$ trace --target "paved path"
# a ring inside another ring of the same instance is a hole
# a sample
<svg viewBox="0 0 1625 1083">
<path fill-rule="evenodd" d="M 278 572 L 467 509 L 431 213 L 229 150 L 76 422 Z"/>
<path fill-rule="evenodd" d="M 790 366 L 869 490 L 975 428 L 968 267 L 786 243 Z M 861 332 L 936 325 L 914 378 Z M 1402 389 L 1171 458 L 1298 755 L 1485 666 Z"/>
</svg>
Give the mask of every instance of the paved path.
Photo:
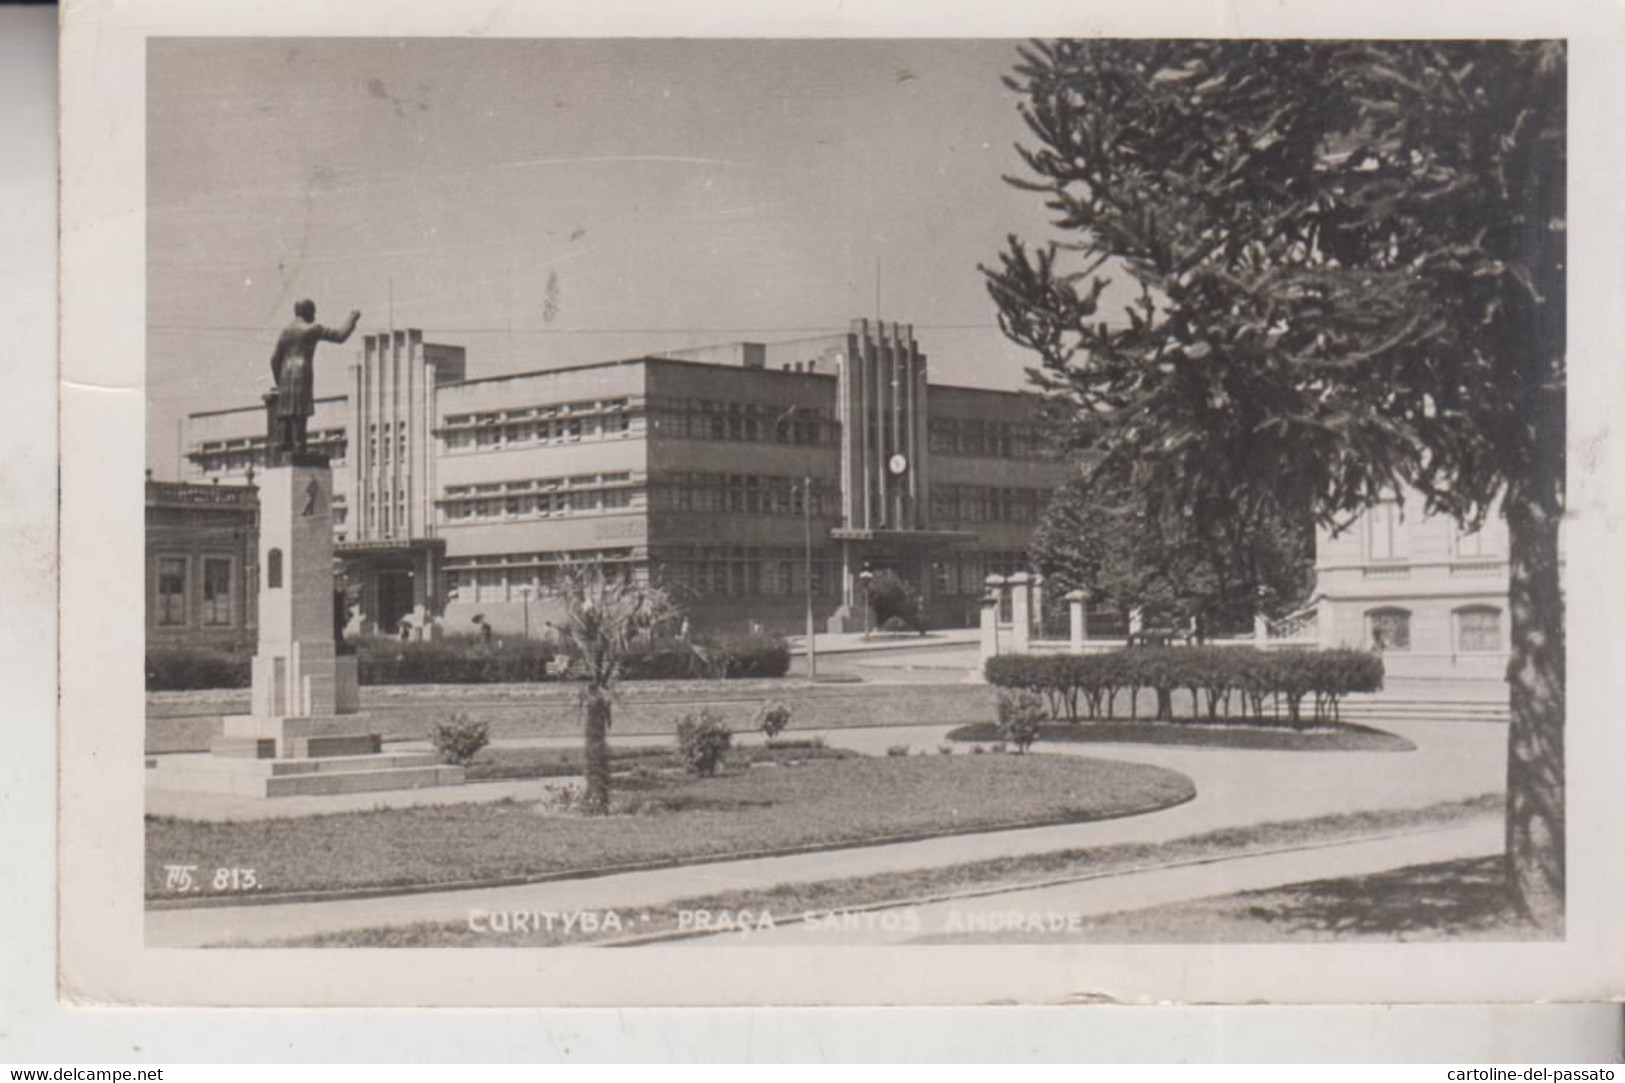
<svg viewBox="0 0 1625 1083">
<path fill-rule="evenodd" d="M 704 945 L 737 944 L 777 946 L 897 944 L 948 939 L 969 943 L 1024 942 L 1065 942 L 1085 939 L 1082 919 L 1327 878 L 1369 875 L 1405 866 L 1500 854 L 1504 844 L 1503 821 L 1488 815 L 1462 825 L 1229 858 L 1180 864 L 1134 872 L 1105 874 L 1092 879 L 911 906 L 815 916 L 812 921 L 777 924 L 773 928 L 681 939 L 671 943 Z"/>
<path fill-rule="evenodd" d="M 1504 783 L 1504 727 L 1408 722 L 1391 727 L 1419 745 L 1415 753 L 1370 752 L 1305 753 L 1108 745 L 1046 745 L 1049 750 L 1159 765 L 1186 773 L 1196 781 L 1198 797 L 1187 804 L 1155 814 L 1121 820 L 1052 826 L 800 855 L 695 865 L 679 868 L 531 885 L 343 901 L 156 911 L 147 914 L 147 944 L 153 947 L 194 946 L 232 940 L 258 940 L 423 921 L 465 921 L 470 910 L 564 910 L 646 906 L 719 891 L 917 869 L 996 857 L 1129 842 L 1161 842 L 1217 829 L 1363 810 L 1413 808 L 1499 790 Z M 905 727 L 890 729 L 826 731 L 826 740 L 867 752 L 881 752 L 894 743 L 933 748 L 947 727 Z M 1388 867 L 1412 863 L 1402 857 Z"/>
</svg>

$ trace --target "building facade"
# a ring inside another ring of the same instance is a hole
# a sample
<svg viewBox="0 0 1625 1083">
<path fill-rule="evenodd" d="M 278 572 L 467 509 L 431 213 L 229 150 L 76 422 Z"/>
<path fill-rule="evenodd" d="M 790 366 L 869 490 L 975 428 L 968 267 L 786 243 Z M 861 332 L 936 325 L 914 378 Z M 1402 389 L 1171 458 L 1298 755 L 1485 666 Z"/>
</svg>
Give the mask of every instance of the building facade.
<svg viewBox="0 0 1625 1083">
<path fill-rule="evenodd" d="M 1316 637 L 1323 646 L 1345 646 L 1381 651 L 1390 677 L 1432 679 L 1503 680 L 1509 652 L 1507 528 L 1494 507 L 1480 530 L 1463 532 L 1450 517 L 1423 513 L 1419 496 L 1404 501 L 1386 500 L 1363 512 L 1347 529 L 1337 533 L 1322 528 L 1316 539 Z"/>
<path fill-rule="evenodd" d="M 920 589 L 934 624 L 973 625 L 985 576 L 1026 568 L 1028 537 L 1066 468 L 1051 455 L 1038 429 L 1034 395 L 932 384 L 926 357 L 909 326 L 857 320 L 844 333 L 782 343 L 738 343 L 565 368 L 469 378 L 461 348 L 424 342 L 416 330 L 365 336 L 349 370 L 348 394 L 318 400 L 309 431 L 333 463 L 335 549 L 364 627 L 390 633 L 402 623 L 469 632 L 474 616 L 508 633 L 539 632 L 553 614 L 548 589 L 564 564 L 601 561 L 663 584 L 682 603 L 695 627 L 800 629 L 809 582 L 820 629 L 861 628 L 863 572 L 891 569 Z M 266 459 L 263 405 L 193 414 L 187 421 L 188 480 L 204 486 L 247 486 Z"/>
<path fill-rule="evenodd" d="M 254 641 L 257 570 L 256 566 L 258 505 L 254 489 L 241 485 L 165 483 L 149 479 L 146 484 L 146 574 L 147 642 L 151 647 L 204 646 L 229 651 L 250 649 Z"/>
</svg>

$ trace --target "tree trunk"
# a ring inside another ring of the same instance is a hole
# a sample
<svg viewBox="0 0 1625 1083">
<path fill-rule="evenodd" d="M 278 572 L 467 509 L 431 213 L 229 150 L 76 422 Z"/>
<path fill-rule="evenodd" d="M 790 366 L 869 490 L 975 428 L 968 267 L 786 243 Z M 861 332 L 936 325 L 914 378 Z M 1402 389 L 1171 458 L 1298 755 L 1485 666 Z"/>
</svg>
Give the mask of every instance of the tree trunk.
<svg viewBox="0 0 1625 1083">
<path fill-rule="evenodd" d="M 584 734 L 585 790 L 582 807 L 588 814 L 601 815 L 609 811 L 610 765 L 609 760 L 608 732 L 611 722 L 611 701 L 603 692 L 589 692 L 586 697 Z"/>
<path fill-rule="evenodd" d="M 1505 509 L 1509 535 L 1510 656 L 1507 673 L 1510 707 L 1507 786 L 1506 873 L 1516 903 L 1541 927 L 1555 932 L 1563 925 L 1565 884 L 1565 778 L 1564 755 L 1565 697 L 1564 611 L 1559 574 L 1558 540 L 1562 506 L 1555 479 L 1542 479 L 1526 487 L 1515 487 L 1508 492 Z"/>
</svg>

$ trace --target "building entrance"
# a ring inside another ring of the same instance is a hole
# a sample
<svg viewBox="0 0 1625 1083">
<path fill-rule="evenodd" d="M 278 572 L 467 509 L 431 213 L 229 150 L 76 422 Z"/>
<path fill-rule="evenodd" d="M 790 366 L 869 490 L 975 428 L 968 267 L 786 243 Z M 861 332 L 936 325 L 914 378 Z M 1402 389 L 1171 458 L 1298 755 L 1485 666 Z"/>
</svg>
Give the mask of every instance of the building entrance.
<svg viewBox="0 0 1625 1083">
<path fill-rule="evenodd" d="M 413 577 L 409 570 L 379 570 L 375 573 L 374 584 L 377 611 L 375 615 L 376 626 L 379 631 L 389 635 L 395 631 L 401 618 L 413 611 Z"/>
</svg>

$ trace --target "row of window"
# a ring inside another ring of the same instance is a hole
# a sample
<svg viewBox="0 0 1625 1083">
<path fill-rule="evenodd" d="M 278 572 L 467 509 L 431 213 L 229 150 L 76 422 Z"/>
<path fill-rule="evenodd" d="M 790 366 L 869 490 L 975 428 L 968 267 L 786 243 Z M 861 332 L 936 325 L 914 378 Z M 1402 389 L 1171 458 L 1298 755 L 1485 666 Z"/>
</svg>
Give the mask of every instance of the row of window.
<svg viewBox="0 0 1625 1083">
<path fill-rule="evenodd" d="M 929 445 L 932 453 L 955 456 L 1033 459 L 1053 457 L 1053 451 L 1038 425 L 1028 422 L 1016 422 L 954 417 L 933 417 L 929 423 Z"/>
<path fill-rule="evenodd" d="M 652 510 L 671 511 L 727 512 L 755 514 L 804 515 L 802 479 L 778 475 L 756 475 L 674 472 L 650 478 L 649 505 Z M 812 515 L 831 516 L 838 513 L 838 499 L 830 484 L 813 479 L 811 489 Z"/>
<path fill-rule="evenodd" d="M 444 497 L 436 502 L 440 506 L 442 522 L 566 516 L 643 507 L 645 491 L 642 486 L 632 486 L 630 472 L 611 473 L 548 477 L 471 485 L 447 486 Z"/>
<path fill-rule="evenodd" d="M 937 526 L 951 526 L 964 523 L 1033 523 L 1039 520 L 1048 504 L 1052 490 L 1039 488 L 936 484 L 931 487 L 931 518 Z"/>
<path fill-rule="evenodd" d="M 503 554 L 460 558 L 443 572 L 449 600 L 471 602 L 496 602 L 515 601 L 552 589 L 565 566 L 590 564 L 612 568 L 625 568 L 632 562 L 633 550 L 624 548 Z"/>
<path fill-rule="evenodd" d="M 1371 507 L 1366 513 L 1365 545 L 1367 561 L 1404 561 L 1410 559 L 1410 533 L 1407 529 L 1398 504 L 1392 501 L 1385 501 Z M 1454 543 L 1454 556 L 1463 559 L 1495 559 L 1503 556 L 1499 531 L 1482 530 L 1456 533 Z"/>
<path fill-rule="evenodd" d="M 192 559 L 185 556 L 159 556 L 156 561 L 156 576 L 152 622 L 161 627 L 183 627 L 193 624 L 194 614 L 188 610 L 192 592 Z M 200 593 L 195 614 L 196 623 L 205 626 L 231 626 L 234 618 L 234 559 L 226 556 L 205 556 L 201 558 Z"/>
<path fill-rule="evenodd" d="M 771 404 L 680 399 L 656 399 L 649 404 L 650 431 L 666 438 L 717 441 L 762 442 L 806 446 L 835 446 L 839 440 L 839 425 L 825 409 L 806 407 L 788 408 Z"/>
<path fill-rule="evenodd" d="M 1006 576 L 1029 570 L 1030 560 L 1023 551 L 966 551 L 944 554 L 932 561 L 933 587 L 938 595 L 981 596 L 986 589 L 985 580 L 992 575 Z"/>
<path fill-rule="evenodd" d="M 268 458 L 267 442 L 263 436 L 227 440 L 206 441 L 187 456 L 205 474 L 228 473 L 243 473 L 252 468 L 258 470 L 265 468 Z M 332 465 L 340 465 L 344 463 L 348 445 L 346 430 L 342 427 L 313 431 L 308 435 L 308 444 L 311 449 L 326 454 Z"/>
<path fill-rule="evenodd" d="M 790 548 L 723 546 L 702 547 L 665 554 L 653 562 L 653 574 L 660 583 L 679 597 L 792 597 L 806 594 L 808 568 L 803 551 Z M 811 563 L 811 593 L 816 597 L 833 597 L 839 594 L 840 561 L 816 552 Z"/>
<path fill-rule="evenodd" d="M 624 437 L 631 433 L 631 416 L 624 412 L 596 415 L 512 421 L 459 428 L 446 428 L 441 431 L 442 445 L 447 452 L 497 450 L 502 448 L 567 444 Z"/>
<path fill-rule="evenodd" d="M 1462 652 L 1496 652 L 1504 649 L 1501 624 L 1501 610 L 1491 606 L 1475 605 L 1458 609 L 1453 612 L 1455 650 Z M 1367 639 L 1370 647 L 1378 651 L 1406 652 L 1411 649 L 1411 612 L 1395 607 L 1384 607 L 1366 612 Z"/>
</svg>

